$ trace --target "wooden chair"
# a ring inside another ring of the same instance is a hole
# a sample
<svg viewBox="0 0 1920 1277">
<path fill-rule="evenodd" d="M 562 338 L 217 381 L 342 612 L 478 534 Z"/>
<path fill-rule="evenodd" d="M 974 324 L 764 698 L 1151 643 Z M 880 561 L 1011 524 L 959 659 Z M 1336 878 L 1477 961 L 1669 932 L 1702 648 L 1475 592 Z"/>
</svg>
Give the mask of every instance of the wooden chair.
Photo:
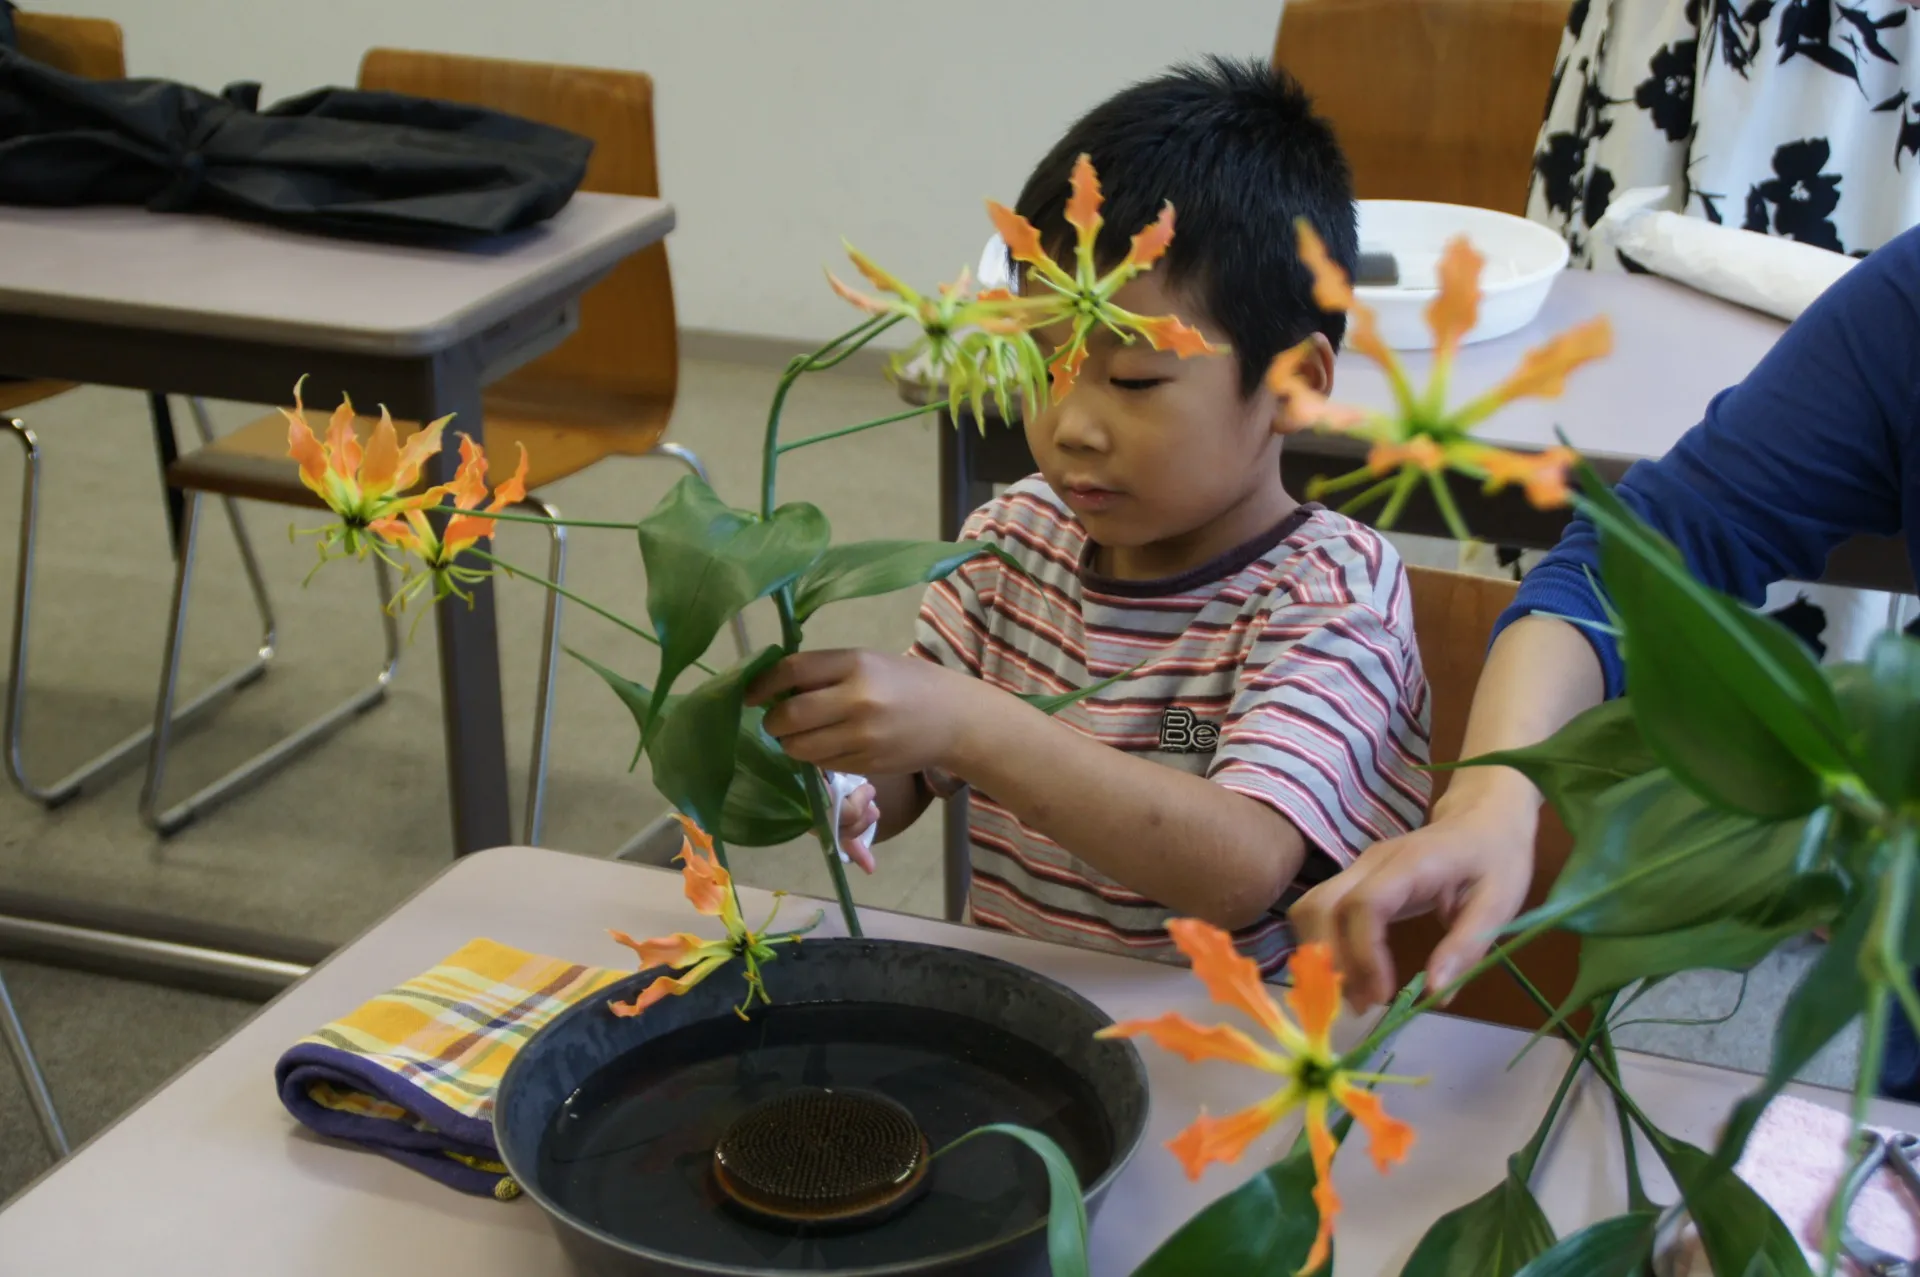
<svg viewBox="0 0 1920 1277">
<path fill-rule="evenodd" d="M 1566 0 L 1287 0 L 1276 40 L 1273 60 L 1298 78 L 1333 124 L 1351 164 L 1359 199 L 1416 199 L 1472 205 L 1524 215 L 1534 152 L 1569 5 Z"/>
<path fill-rule="evenodd" d="M 484 404 L 484 442 L 492 475 L 510 474 L 523 444 L 530 459 L 529 494 L 612 457 L 655 456 L 675 460 L 705 479 L 705 467 L 690 450 L 662 440 L 674 405 L 678 375 L 676 322 L 665 246 L 657 244 L 624 261 L 582 299 L 578 330 L 556 349 L 487 389 Z M 583 190 L 658 197 L 650 76 L 640 73 L 377 48 L 365 55 L 359 86 L 485 106 L 572 130 L 596 142 Z M 189 531 L 198 497 L 209 493 L 311 507 L 314 503 L 286 455 L 285 421 L 276 413 L 259 419 L 178 460 L 168 471 L 168 482 L 186 494 Z M 143 811 L 154 827 L 166 831 L 332 730 L 383 696 L 391 662 L 375 686 L 238 770 L 170 810 L 160 802 L 168 742 L 156 732 Z M 560 600 L 549 594 L 524 838 L 537 844 L 541 831 Z M 191 561 L 183 554 L 160 703 L 162 718 L 172 700 Z M 549 576 L 558 581 L 564 573 L 565 530 L 552 529 Z M 552 515 L 552 507 L 531 494 L 528 507 Z M 736 622 L 735 641 L 747 652 L 744 629 Z M 403 438 L 418 429 L 418 423 L 400 423 Z"/>
<path fill-rule="evenodd" d="M 1407 569 L 1411 590 L 1415 631 L 1431 696 L 1431 758 L 1434 763 L 1457 762 L 1471 705 L 1496 621 L 1516 595 L 1518 584 L 1510 580 L 1411 566 Z M 1456 1014 L 1534 1030 L 1548 1018 L 1507 973 L 1495 970 L 1464 987 L 1448 1010 Z M 1516 959 L 1516 965 L 1556 1005 L 1572 989 L 1578 966 L 1578 938 L 1555 931 L 1531 943 Z M 1422 968 L 1445 930 L 1435 915 L 1395 923 L 1388 935 L 1398 974 L 1403 981 Z M 1571 840 L 1551 809 L 1546 809 L 1536 847 L 1536 873 L 1527 908 L 1539 903 L 1571 851 Z M 1434 773 L 1434 800 L 1442 794 L 1454 773 Z"/>
</svg>

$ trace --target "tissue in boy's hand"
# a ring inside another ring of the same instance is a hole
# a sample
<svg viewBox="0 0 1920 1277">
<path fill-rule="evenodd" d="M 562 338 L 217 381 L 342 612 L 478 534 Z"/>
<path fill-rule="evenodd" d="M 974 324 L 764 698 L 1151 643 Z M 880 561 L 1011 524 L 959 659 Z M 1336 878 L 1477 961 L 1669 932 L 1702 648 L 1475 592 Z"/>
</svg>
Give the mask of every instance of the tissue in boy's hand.
<svg viewBox="0 0 1920 1277">
<path fill-rule="evenodd" d="M 1810 245 L 1730 227 L 1655 208 L 1668 193 L 1667 187 L 1630 189 L 1614 199 L 1591 234 L 1595 252 L 1614 251 L 1653 273 L 1703 292 L 1792 321 L 1851 266 L 1855 259 Z"/>
<path fill-rule="evenodd" d="M 871 845 L 874 829 L 870 829 L 855 838 L 847 839 L 838 835 L 840 813 L 845 800 L 868 782 L 866 777 L 857 774 L 822 770 L 828 784 L 832 801 L 831 819 L 839 849 L 838 854 L 842 863 L 850 863 L 852 858 L 844 848 L 851 847 L 870 855 Z"/>
</svg>

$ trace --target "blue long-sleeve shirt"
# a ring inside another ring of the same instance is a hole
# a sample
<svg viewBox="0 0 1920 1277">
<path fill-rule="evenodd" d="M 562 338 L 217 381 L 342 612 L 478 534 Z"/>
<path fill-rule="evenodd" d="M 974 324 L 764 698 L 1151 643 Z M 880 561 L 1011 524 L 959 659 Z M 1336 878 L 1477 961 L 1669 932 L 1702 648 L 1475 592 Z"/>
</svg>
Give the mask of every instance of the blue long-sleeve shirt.
<svg viewBox="0 0 1920 1277">
<path fill-rule="evenodd" d="M 1675 543 L 1698 578 L 1755 606 L 1769 584 L 1782 579 L 1817 580 L 1833 547 L 1859 532 L 1891 536 L 1905 529 L 1910 559 L 1920 565 L 1920 265 L 1920 227 L 1887 243 L 1845 274 L 1800 317 L 1745 380 L 1713 398 L 1703 418 L 1663 458 L 1633 464 L 1616 489 L 1624 502 Z M 1584 569 L 1598 573 L 1598 539 L 1591 521 L 1576 517 L 1553 550 L 1527 577 L 1495 632 L 1529 612 L 1544 611 L 1601 622 L 1605 616 Z M 1625 670 L 1614 638 L 1582 626 L 1603 666 L 1608 697 L 1624 692 Z"/>
</svg>

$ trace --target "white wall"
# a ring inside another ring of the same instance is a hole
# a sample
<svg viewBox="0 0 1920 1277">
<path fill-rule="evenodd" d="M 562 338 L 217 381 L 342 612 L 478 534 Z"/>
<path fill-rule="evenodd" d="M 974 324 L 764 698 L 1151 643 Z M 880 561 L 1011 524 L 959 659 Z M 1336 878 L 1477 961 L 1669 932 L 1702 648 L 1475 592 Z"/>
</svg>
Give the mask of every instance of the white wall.
<svg viewBox="0 0 1920 1277">
<path fill-rule="evenodd" d="M 641 69 L 655 76 L 663 193 L 679 208 L 680 226 L 670 241 L 682 326 L 804 340 L 844 328 L 849 312 L 822 282 L 821 267 L 839 262 L 842 235 L 915 284 L 929 284 L 975 262 L 989 231 L 981 199 L 1013 200 L 1028 170 L 1073 117 L 1116 89 L 1175 60 L 1205 53 L 1268 54 L 1277 24 L 1279 0 L 614 0 L 26 0 L 26 6 L 110 17 L 125 27 L 131 73 L 178 79 L 212 90 L 238 78 L 262 81 L 267 101 L 321 84 L 350 84 L 364 49 L 384 45 Z"/>
</svg>

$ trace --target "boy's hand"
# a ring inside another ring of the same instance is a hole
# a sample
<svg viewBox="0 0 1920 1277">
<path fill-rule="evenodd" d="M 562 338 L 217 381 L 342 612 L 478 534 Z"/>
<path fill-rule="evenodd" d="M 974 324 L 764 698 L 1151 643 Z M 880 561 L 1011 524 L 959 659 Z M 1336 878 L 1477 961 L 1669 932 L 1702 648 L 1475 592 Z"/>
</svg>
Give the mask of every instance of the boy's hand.
<svg viewBox="0 0 1920 1277">
<path fill-rule="evenodd" d="M 1525 800 L 1470 799 L 1468 786 L 1457 782 L 1438 803 L 1427 826 L 1370 847 L 1351 866 L 1303 895 L 1288 912 L 1298 940 L 1330 943 L 1345 980 L 1348 1002 L 1359 1011 L 1392 999 L 1405 973 L 1396 973 L 1386 936 L 1390 922 L 1437 910 L 1449 929 L 1428 960 L 1429 988 L 1442 989 L 1486 954 L 1498 929 L 1517 915 L 1525 901 L 1533 874 L 1537 811 Z"/>
<path fill-rule="evenodd" d="M 969 677 L 925 660 L 864 650 L 847 649 L 802 652 L 786 658 L 751 684 L 746 703 L 766 706 L 788 691 L 794 694 L 771 707 L 764 725 L 794 759 L 840 771 L 887 775 L 908 774 L 936 766 L 948 768 L 969 727 L 968 718 L 984 686 Z"/>
</svg>

